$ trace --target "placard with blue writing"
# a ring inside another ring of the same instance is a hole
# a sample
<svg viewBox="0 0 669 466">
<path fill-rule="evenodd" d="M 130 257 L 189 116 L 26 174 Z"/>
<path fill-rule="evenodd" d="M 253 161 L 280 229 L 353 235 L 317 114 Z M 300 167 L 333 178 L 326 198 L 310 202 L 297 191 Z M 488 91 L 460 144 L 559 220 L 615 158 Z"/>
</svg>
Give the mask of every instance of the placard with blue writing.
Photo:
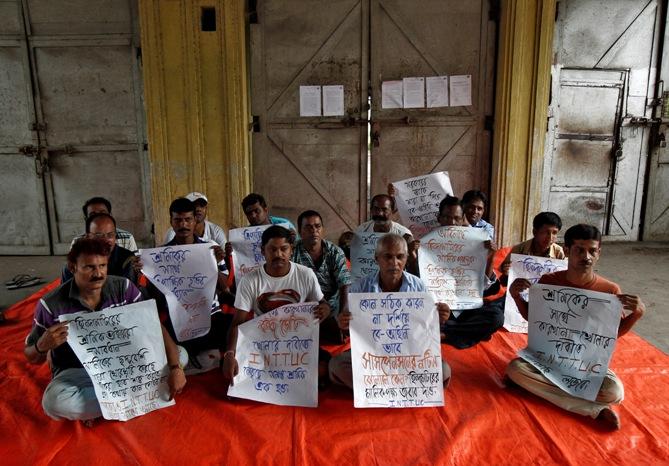
<svg viewBox="0 0 669 466">
<path fill-rule="evenodd" d="M 375 259 L 375 253 L 376 245 L 379 239 L 387 233 L 369 232 L 355 232 L 350 248 L 351 254 L 351 278 L 353 282 L 360 278 L 376 273 L 379 269 Z"/>
<path fill-rule="evenodd" d="M 438 314 L 433 300 L 429 293 L 398 292 L 394 293 L 349 293 L 349 306 L 352 316 L 350 323 L 351 352 L 355 407 L 428 407 L 444 405 L 442 362 Z"/>
<path fill-rule="evenodd" d="M 125 421 L 161 408 L 167 407 L 175 404 L 174 400 L 169 400 L 169 388 L 167 381 L 169 374 L 162 332 L 154 299 L 94 312 L 82 312 L 58 316 L 61 322 L 68 321 L 68 343 L 90 377 L 104 418 Z"/>
<path fill-rule="evenodd" d="M 567 260 L 532 256 L 515 253 L 511 255 L 511 265 L 508 277 L 508 281 L 509 287 L 516 278 L 524 278 L 530 281 L 531 284 L 536 284 L 544 274 L 565 270 L 567 269 Z M 527 322 L 519 312 L 514 300 L 508 292 L 505 298 L 505 309 L 504 328 L 511 332 L 518 333 L 527 333 L 528 326 Z M 524 291 L 521 295 L 526 302 L 528 298 L 528 292 Z"/>
<path fill-rule="evenodd" d="M 439 204 L 447 195 L 454 195 L 448 172 L 442 171 L 398 181 L 392 183 L 395 189 L 395 198 L 398 211 L 403 225 L 410 229 L 415 238 L 419 239 L 433 229 L 439 226 L 438 220 Z"/>
<path fill-rule="evenodd" d="M 285 305 L 255 318 L 239 326 L 236 353 L 239 371 L 227 393 L 230 396 L 279 405 L 314 407 L 318 407 L 318 391 L 319 323 L 312 313 L 318 302 Z"/>
<path fill-rule="evenodd" d="M 618 328 L 622 314 L 622 304 L 615 295 L 568 287 L 537 284 L 532 286 L 529 291 L 528 334 L 528 346 L 517 354 L 533 365 L 547 378 L 561 389 L 574 396 L 592 401 L 596 398 L 608 369 L 609 363 L 617 341 Z"/>
<path fill-rule="evenodd" d="M 449 226 L 439 228 L 424 236 L 421 240 L 419 251 L 419 262 L 420 276 L 430 292 L 434 295 L 437 302 L 443 302 L 448 304 L 451 310 L 457 316 L 463 309 L 477 309 L 483 305 L 484 278 L 488 252 L 483 243 L 489 238 L 483 228 Z"/>
<path fill-rule="evenodd" d="M 143 264 L 142 272 L 165 297 L 167 302 L 171 321 L 177 340 L 181 342 L 197 338 L 207 334 L 210 330 L 212 306 L 217 307 L 216 289 L 218 270 L 211 244 L 190 244 L 192 245 L 170 246 L 140 250 L 140 256 Z"/>
</svg>

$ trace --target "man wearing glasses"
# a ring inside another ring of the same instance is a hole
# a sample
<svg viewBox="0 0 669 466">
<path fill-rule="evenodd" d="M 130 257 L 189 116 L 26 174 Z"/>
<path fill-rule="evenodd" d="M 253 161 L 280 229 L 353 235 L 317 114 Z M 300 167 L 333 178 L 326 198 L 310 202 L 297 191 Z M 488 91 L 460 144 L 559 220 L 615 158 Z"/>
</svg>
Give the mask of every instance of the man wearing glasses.
<svg viewBox="0 0 669 466">
<path fill-rule="evenodd" d="M 111 253 L 109 257 L 107 271 L 108 275 L 118 276 L 127 278 L 136 285 L 137 283 L 137 276 L 134 270 L 133 264 L 137 259 L 131 251 L 122 247 L 117 244 L 116 230 L 116 223 L 114 219 L 110 214 L 104 213 L 94 213 L 86 219 L 86 236 L 104 239 L 108 243 L 111 248 Z M 72 273 L 66 265 L 63 269 L 61 276 L 62 284 L 73 277 Z"/>
</svg>

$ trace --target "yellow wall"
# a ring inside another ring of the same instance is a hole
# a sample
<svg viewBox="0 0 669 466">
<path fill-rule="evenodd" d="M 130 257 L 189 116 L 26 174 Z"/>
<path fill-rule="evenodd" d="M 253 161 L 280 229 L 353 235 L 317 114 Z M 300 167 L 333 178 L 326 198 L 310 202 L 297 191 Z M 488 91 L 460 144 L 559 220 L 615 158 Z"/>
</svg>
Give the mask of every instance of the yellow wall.
<svg viewBox="0 0 669 466">
<path fill-rule="evenodd" d="M 243 214 L 239 200 L 250 191 L 250 161 L 248 127 L 249 122 L 246 62 L 246 32 L 243 0 L 140 0 L 140 12 L 145 102 L 147 120 L 156 242 L 160 244 L 169 223 L 168 206 L 173 199 L 192 191 L 202 191 L 209 199 L 209 219 L 227 229 L 234 225 L 242 225 Z M 200 25 L 201 7 L 216 7 L 216 31 L 203 32 Z"/>
<path fill-rule="evenodd" d="M 526 239 L 531 233 L 531 220 L 540 211 L 546 122 L 550 87 L 550 69 L 556 0 L 502 0 L 502 15 L 500 24 L 499 45 L 497 72 L 493 158 L 491 177 L 491 217 L 497 231 L 497 243 L 503 245 L 512 245 Z"/>
</svg>

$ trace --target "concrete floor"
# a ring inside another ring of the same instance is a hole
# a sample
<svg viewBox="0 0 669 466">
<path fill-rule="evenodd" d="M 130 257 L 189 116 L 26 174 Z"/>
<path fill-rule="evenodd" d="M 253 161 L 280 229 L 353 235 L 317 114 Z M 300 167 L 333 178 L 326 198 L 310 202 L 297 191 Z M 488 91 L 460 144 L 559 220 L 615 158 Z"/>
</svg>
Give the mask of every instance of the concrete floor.
<svg viewBox="0 0 669 466">
<path fill-rule="evenodd" d="M 625 293 L 640 295 L 646 305 L 647 311 L 645 317 L 633 328 L 636 332 L 665 353 L 669 354 L 669 243 L 635 243 L 604 243 L 600 260 L 597 267 L 599 274 L 619 284 Z M 43 284 L 17 290 L 6 290 L 3 283 L 19 273 L 24 273 L 43 277 L 45 282 L 49 282 L 58 277 L 64 262 L 64 256 L 0 256 L 0 310 L 36 292 Z"/>
</svg>

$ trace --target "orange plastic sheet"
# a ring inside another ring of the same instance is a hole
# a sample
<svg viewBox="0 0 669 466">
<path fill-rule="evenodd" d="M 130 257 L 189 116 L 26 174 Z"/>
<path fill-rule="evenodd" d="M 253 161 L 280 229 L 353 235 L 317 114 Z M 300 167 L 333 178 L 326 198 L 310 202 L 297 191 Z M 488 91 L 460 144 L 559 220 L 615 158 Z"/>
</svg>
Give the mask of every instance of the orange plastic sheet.
<svg viewBox="0 0 669 466">
<path fill-rule="evenodd" d="M 126 422 L 99 421 L 90 429 L 77 422 L 56 422 L 47 417 L 41 409 L 41 395 L 50 378 L 48 367 L 27 365 L 22 353 L 23 341 L 29 330 L 36 301 L 44 290 L 8 310 L 9 322 L 0 326 L 1 349 L 0 368 L 0 464 L 7 465 L 76 464 L 81 465 L 140 464 L 144 465 L 209 464 L 317 465 L 321 464 L 398 465 L 483 464 L 654 465 L 669 464 L 669 358 L 633 333 L 620 340 L 611 365 L 625 385 L 626 399 L 619 408 L 623 429 L 607 433 L 596 421 L 565 412 L 516 388 L 505 388 L 502 379 L 505 366 L 526 342 L 526 336 L 499 332 L 490 341 L 462 351 L 443 346 L 443 354 L 452 367 L 453 379 L 446 392 L 446 407 L 403 409 L 353 409 L 351 392 L 331 386 L 321 392 L 318 409 L 273 406 L 249 401 L 226 399 L 218 371 L 191 377 L 176 405 Z"/>
</svg>

